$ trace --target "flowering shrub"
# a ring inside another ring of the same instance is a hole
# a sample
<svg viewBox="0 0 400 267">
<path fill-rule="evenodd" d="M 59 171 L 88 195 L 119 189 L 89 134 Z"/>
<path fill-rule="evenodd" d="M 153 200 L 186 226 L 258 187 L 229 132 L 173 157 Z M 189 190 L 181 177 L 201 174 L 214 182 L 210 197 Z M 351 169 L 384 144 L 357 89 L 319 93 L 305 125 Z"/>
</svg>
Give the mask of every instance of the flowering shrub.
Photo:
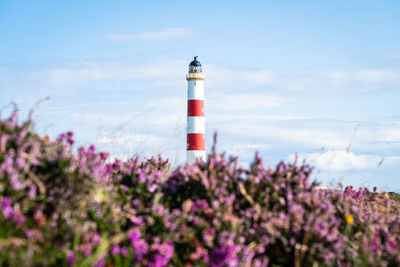
<svg viewBox="0 0 400 267">
<path fill-rule="evenodd" d="M 0 265 L 12 266 L 178 266 L 400 266 L 400 205 L 385 193 L 370 192 L 365 187 L 355 191 L 351 186 L 338 190 L 320 190 L 310 181 L 311 167 L 304 165 L 281 163 L 274 169 L 265 168 L 257 154 L 249 169 L 240 169 L 235 158 L 216 153 L 215 146 L 207 161 L 173 168 L 162 158 L 141 159 L 137 157 L 126 161 L 109 160 L 106 152 L 97 152 L 94 146 L 74 149 L 73 132 L 61 134 L 55 141 L 32 132 L 32 121 L 17 123 L 17 110 L 9 118 L 0 121 Z"/>
</svg>

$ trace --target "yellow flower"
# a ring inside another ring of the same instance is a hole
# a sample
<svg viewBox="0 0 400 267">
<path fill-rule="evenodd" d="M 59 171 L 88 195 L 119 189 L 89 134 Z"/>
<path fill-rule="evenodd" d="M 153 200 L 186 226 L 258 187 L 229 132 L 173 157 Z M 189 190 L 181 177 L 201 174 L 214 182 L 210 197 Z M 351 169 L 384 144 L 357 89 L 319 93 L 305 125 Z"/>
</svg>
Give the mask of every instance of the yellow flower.
<svg viewBox="0 0 400 267">
<path fill-rule="evenodd" d="M 345 217 L 347 224 L 353 224 L 354 220 L 353 216 L 349 214 L 350 215 L 346 215 Z"/>
</svg>

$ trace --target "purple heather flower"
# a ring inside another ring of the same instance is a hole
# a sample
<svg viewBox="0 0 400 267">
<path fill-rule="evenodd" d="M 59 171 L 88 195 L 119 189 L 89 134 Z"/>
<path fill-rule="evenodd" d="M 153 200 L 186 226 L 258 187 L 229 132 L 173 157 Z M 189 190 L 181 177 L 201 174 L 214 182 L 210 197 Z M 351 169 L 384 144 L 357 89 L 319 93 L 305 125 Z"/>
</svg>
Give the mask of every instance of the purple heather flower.
<svg viewBox="0 0 400 267">
<path fill-rule="evenodd" d="M 74 133 L 72 131 L 68 131 L 67 134 L 66 138 L 68 143 L 71 145 L 75 144 L 74 143 L 74 140 L 73 139 Z"/>
<path fill-rule="evenodd" d="M 167 262 L 168 263 L 164 257 L 161 255 L 157 254 L 153 257 L 152 261 L 151 261 L 146 265 L 149 267 L 161 267 L 166 266 Z"/>
<path fill-rule="evenodd" d="M 128 239 L 130 240 L 133 250 L 133 252 L 135 256 L 135 260 L 138 262 L 140 262 L 145 254 L 148 252 L 148 245 L 145 240 L 141 239 L 140 240 L 141 234 L 139 230 L 140 229 L 133 229 L 128 232 Z"/>
<path fill-rule="evenodd" d="M 96 263 L 94 266 L 95 267 L 104 267 L 106 265 L 106 261 L 104 257 L 101 257 Z"/>
<path fill-rule="evenodd" d="M 362 188 L 359 188 L 359 189 L 356 196 L 357 199 L 361 199 L 363 194 L 363 192 Z"/>
<path fill-rule="evenodd" d="M 20 184 L 19 177 L 19 176 L 17 172 L 13 171 L 14 172 L 10 173 L 10 181 L 11 187 L 15 190 L 20 190 L 24 188 L 25 187 L 21 182 Z"/>
<path fill-rule="evenodd" d="M 131 201 L 132 207 L 137 209 L 138 208 L 141 206 L 142 203 L 139 199 L 135 199 Z"/>
<path fill-rule="evenodd" d="M 6 208 L 11 207 L 11 203 L 12 204 L 11 198 L 6 196 L 7 197 L 3 197 L 1 205 L 2 210 L 4 210 Z"/>
<path fill-rule="evenodd" d="M 198 219 L 197 217 L 193 217 L 188 220 L 194 225 L 198 225 L 199 220 Z"/>
<path fill-rule="evenodd" d="M 140 262 L 143 258 L 144 255 L 148 253 L 148 245 L 145 240 L 141 239 L 136 242 L 137 243 L 132 244 L 133 250 L 133 252 L 135 256 L 135 260 L 138 262 Z"/>
<path fill-rule="evenodd" d="M 335 254 L 333 252 L 329 251 L 325 251 L 325 253 L 323 253 L 323 257 L 325 262 L 327 263 L 334 259 L 335 258 Z"/>
<path fill-rule="evenodd" d="M 7 137 L 6 135 L 1 135 L 0 138 L 0 152 L 5 152 L 6 147 Z"/>
<path fill-rule="evenodd" d="M 194 252 L 193 252 L 189 255 L 189 259 L 192 259 L 190 260 L 195 261 L 201 259 L 206 263 L 208 263 L 208 253 L 206 249 L 197 244 L 196 243 L 196 248 Z"/>
<path fill-rule="evenodd" d="M 114 255 L 120 254 L 120 250 L 121 251 L 119 246 L 118 245 L 114 245 L 111 249 L 110 252 L 113 256 Z"/>
<path fill-rule="evenodd" d="M 190 209 L 191 212 L 194 213 L 198 210 L 198 207 L 196 205 L 192 205 Z"/>
<path fill-rule="evenodd" d="M 15 108 L 12 114 L 8 120 L 10 122 L 11 126 L 13 126 L 17 123 L 18 115 L 18 110 L 16 109 Z"/>
<path fill-rule="evenodd" d="M 208 246 L 212 246 L 216 231 L 214 228 L 209 228 L 211 229 L 206 229 L 203 233 L 203 239 L 206 245 Z"/>
<path fill-rule="evenodd" d="M 92 252 L 92 245 L 90 244 L 86 244 L 86 246 L 84 248 L 84 254 L 86 257 L 90 256 L 90 255 Z"/>
<path fill-rule="evenodd" d="M 374 251 L 377 251 L 379 248 L 379 239 L 377 235 L 376 234 L 373 238 L 373 240 L 372 247 Z"/>
<path fill-rule="evenodd" d="M 161 215 L 165 212 L 165 210 L 164 206 L 159 204 L 159 205 L 156 206 L 155 210 L 156 214 Z"/>
<path fill-rule="evenodd" d="M 18 225 L 23 223 L 25 222 L 25 218 L 21 212 L 20 207 L 18 202 L 16 205 L 15 203 L 13 210 L 13 214 L 12 218 L 14 222 Z"/>
<path fill-rule="evenodd" d="M 94 233 L 92 237 L 91 243 L 93 244 L 97 244 L 96 245 L 101 243 L 102 242 L 102 238 L 101 237 L 98 233 Z"/>
<path fill-rule="evenodd" d="M 14 220 L 17 225 L 23 224 L 25 221 L 25 216 L 21 215 L 23 214 L 18 214 L 16 217 L 14 213 L 15 218 L 14 216 Z"/>
<path fill-rule="evenodd" d="M 130 220 L 132 223 L 133 224 L 137 226 L 141 226 L 143 224 L 143 220 L 142 217 L 134 217 L 130 218 Z"/>
<path fill-rule="evenodd" d="M 126 191 L 124 192 L 128 192 L 129 191 L 129 187 L 125 185 L 120 185 L 121 190 Z"/>
<path fill-rule="evenodd" d="M 173 244 L 172 242 L 167 242 L 162 244 L 156 243 L 154 243 L 151 248 L 154 253 L 156 253 L 151 260 L 148 265 L 150 267 L 162 267 L 167 265 L 169 261 L 172 257 L 174 253 L 174 249 Z"/>
<path fill-rule="evenodd" d="M 128 232 L 128 238 L 131 242 L 133 244 L 139 240 L 141 235 L 140 231 L 137 229 L 133 229 Z"/>
<path fill-rule="evenodd" d="M 27 167 L 25 159 L 21 157 L 18 157 L 16 160 L 16 165 L 19 169 L 24 170 L 26 171 L 27 169 Z"/>
<path fill-rule="evenodd" d="M 112 164 L 112 168 L 114 169 L 118 169 L 116 168 L 120 167 L 120 162 L 117 160 L 115 160 Z"/>
<path fill-rule="evenodd" d="M 162 244 L 161 243 L 159 250 L 164 257 L 169 260 L 170 259 L 171 259 L 174 253 L 174 249 L 173 242 L 170 241 Z"/>
<path fill-rule="evenodd" d="M 34 200 L 36 196 L 36 185 L 35 187 L 34 185 L 30 187 L 28 194 L 28 196 L 30 200 Z"/>
<path fill-rule="evenodd" d="M 76 261 L 76 259 L 75 259 L 73 251 L 69 250 L 68 249 L 67 256 L 67 263 L 70 265 L 74 265 Z"/>
<path fill-rule="evenodd" d="M 40 232 L 36 230 L 25 230 L 24 232 L 27 238 L 33 240 L 38 240 L 42 238 L 42 236 L 41 232 Z"/>
<path fill-rule="evenodd" d="M 120 250 L 120 254 L 124 257 L 126 257 L 128 254 L 128 249 L 125 247 L 121 247 Z"/>
<path fill-rule="evenodd" d="M 389 252 L 391 253 L 396 251 L 396 247 L 398 246 L 397 242 L 394 240 L 389 240 L 389 241 L 385 243 L 385 249 Z"/>
<path fill-rule="evenodd" d="M 233 266 L 237 266 L 238 262 L 238 258 L 237 258 L 236 254 L 238 250 L 236 246 L 232 245 L 230 246 L 225 246 L 221 248 L 214 248 L 211 254 L 210 260 L 210 264 L 212 267 Z"/>
</svg>

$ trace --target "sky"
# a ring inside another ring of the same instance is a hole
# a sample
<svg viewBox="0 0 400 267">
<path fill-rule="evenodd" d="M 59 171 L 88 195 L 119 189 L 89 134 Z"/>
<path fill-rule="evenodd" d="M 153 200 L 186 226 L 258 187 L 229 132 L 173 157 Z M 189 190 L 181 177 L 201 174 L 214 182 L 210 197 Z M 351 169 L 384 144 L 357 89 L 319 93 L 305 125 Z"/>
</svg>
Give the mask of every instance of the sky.
<svg viewBox="0 0 400 267">
<path fill-rule="evenodd" d="M 218 150 L 239 157 L 240 165 L 247 166 L 257 150 L 267 166 L 272 167 L 282 160 L 293 162 L 296 157 L 315 167 L 312 179 L 335 188 L 339 182 L 348 185 L 374 187 L 388 191 L 400 192 L 400 1 L 178 1 L 6 1 L 0 1 L 0 113 L 3 119 L 12 111 L 12 102 L 17 104 L 23 120 L 38 100 L 48 97 L 34 112 L 35 130 L 53 137 L 71 129 L 75 134 L 76 146 L 95 144 L 98 150 L 111 152 L 112 157 L 125 159 L 137 154 L 147 158 L 158 153 L 169 158 L 174 166 L 185 162 L 187 84 L 185 77 L 190 62 L 196 55 L 204 67 L 205 87 L 206 149 L 211 149 L 213 132 L 218 132 Z"/>
</svg>

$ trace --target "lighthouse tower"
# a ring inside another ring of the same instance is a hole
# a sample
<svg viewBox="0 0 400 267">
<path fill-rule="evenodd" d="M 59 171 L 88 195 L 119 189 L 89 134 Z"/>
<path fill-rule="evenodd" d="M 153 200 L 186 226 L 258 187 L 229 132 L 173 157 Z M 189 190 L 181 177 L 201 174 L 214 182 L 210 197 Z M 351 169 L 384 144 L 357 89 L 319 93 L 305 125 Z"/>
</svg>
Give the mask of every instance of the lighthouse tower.
<svg viewBox="0 0 400 267">
<path fill-rule="evenodd" d="M 189 64 L 189 72 L 186 77 L 188 84 L 188 97 L 187 130 L 187 163 L 192 164 L 198 159 L 205 161 L 206 157 L 205 146 L 205 131 L 204 108 L 204 76 L 202 72 L 202 67 L 199 61 L 197 61 L 197 56 L 195 56 L 193 61 Z"/>
</svg>

